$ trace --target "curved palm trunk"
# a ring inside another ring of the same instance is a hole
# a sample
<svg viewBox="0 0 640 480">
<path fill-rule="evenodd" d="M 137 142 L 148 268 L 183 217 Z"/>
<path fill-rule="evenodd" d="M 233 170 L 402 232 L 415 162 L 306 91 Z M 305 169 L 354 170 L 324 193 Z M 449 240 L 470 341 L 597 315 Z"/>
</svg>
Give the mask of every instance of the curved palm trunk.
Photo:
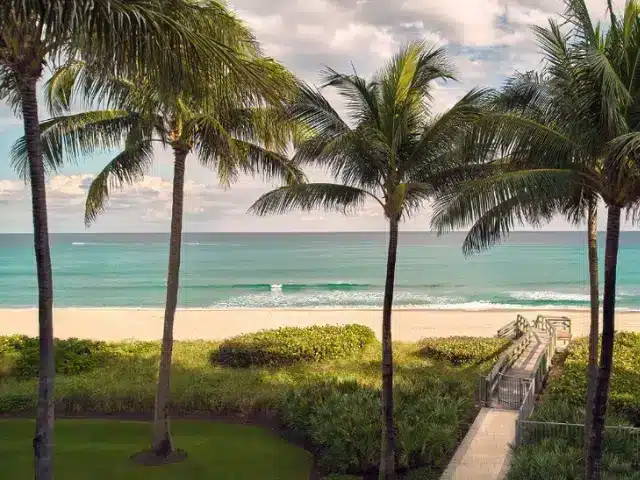
<svg viewBox="0 0 640 480">
<path fill-rule="evenodd" d="M 381 403 L 383 424 L 380 469 L 379 480 L 396 480 L 395 465 L 395 431 L 393 417 L 393 359 L 392 344 L 391 321 L 398 239 L 398 218 L 391 218 L 390 223 L 387 267 L 383 308 L 382 343 L 382 382 Z"/>
<path fill-rule="evenodd" d="M 592 426 L 589 438 L 585 469 L 585 478 L 588 480 L 600 478 L 603 449 L 604 431 L 607 404 L 613 358 L 615 319 L 615 304 L 617 260 L 619 244 L 621 208 L 617 206 L 609 206 L 608 215 L 605 255 L 605 269 L 603 307 L 603 327 L 600 360 L 593 410 Z"/>
<path fill-rule="evenodd" d="M 173 341 L 173 330 L 179 285 L 179 273 L 181 258 L 181 245 L 184 187 L 185 165 L 188 151 L 180 149 L 174 149 L 174 168 L 169 258 L 167 281 L 167 290 L 162 343 L 158 379 L 155 402 L 152 447 L 153 453 L 159 456 L 167 457 L 174 451 L 169 428 L 169 411 L 170 381 Z"/>
<path fill-rule="evenodd" d="M 597 234 L 598 236 L 597 223 L 597 201 L 594 199 L 589 202 L 588 213 L 588 256 L 590 288 L 590 316 L 589 349 L 588 366 L 587 370 L 588 382 L 585 412 L 585 449 L 587 448 L 590 432 L 593 414 L 593 404 L 596 388 L 598 369 L 597 363 L 598 359 L 599 319 L 599 296 L 598 247 Z"/>
<path fill-rule="evenodd" d="M 21 82 L 20 89 L 25 135 L 28 151 L 34 233 L 34 242 L 38 287 L 38 310 L 40 361 L 39 370 L 38 406 L 33 444 L 35 462 L 35 480 L 49 480 L 53 478 L 53 444 L 54 410 L 53 394 L 55 370 L 53 327 L 53 296 L 52 271 L 49 244 L 45 180 L 36 91 L 36 79 Z"/>
</svg>

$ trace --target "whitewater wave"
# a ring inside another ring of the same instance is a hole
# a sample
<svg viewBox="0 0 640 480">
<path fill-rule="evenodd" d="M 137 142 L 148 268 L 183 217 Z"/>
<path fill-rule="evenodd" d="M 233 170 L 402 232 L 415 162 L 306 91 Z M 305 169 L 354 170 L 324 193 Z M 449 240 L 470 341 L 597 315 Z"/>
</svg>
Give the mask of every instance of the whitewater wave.
<svg viewBox="0 0 640 480">
<path fill-rule="evenodd" d="M 567 293 L 551 291 L 513 291 L 508 293 L 509 297 L 516 300 L 531 301 L 540 301 L 579 302 L 587 302 L 591 299 L 588 294 L 571 293 Z"/>
<path fill-rule="evenodd" d="M 237 296 L 209 305 L 213 308 L 325 308 L 369 308 L 381 306 L 384 295 L 382 291 L 344 291 L 339 290 L 327 291 L 306 292 L 302 294 L 295 294 L 285 295 L 277 290 L 269 293 L 259 293 Z M 467 303 L 465 298 L 461 297 L 437 296 L 422 295 L 409 292 L 396 292 L 394 303 L 396 306 L 417 307 L 423 307 L 427 305 L 438 305 L 445 309 L 451 305 Z M 285 285 L 281 285 L 283 291 Z"/>
<path fill-rule="evenodd" d="M 241 283 L 225 285 L 224 284 L 210 285 L 202 285 L 202 287 L 211 288 L 218 290 L 234 290 L 284 292 L 297 292 L 305 290 L 325 291 L 346 290 L 366 290 L 375 286 L 371 284 L 356 283 L 345 281 L 335 281 L 337 282 L 317 283 L 297 283 L 293 282 L 277 283 Z"/>
</svg>

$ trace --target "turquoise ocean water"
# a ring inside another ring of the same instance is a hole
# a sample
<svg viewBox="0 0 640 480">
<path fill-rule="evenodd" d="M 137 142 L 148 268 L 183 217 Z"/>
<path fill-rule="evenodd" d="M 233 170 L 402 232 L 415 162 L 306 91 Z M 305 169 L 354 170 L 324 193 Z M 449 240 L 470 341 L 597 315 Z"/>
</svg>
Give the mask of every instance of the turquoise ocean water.
<svg viewBox="0 0 640 480">
<path fill-rule="evenodd" d="M 338 307 L 376 307 L 381 305 L 386 263 L 386 235 L 382 233 L 264 234 L 191 234 L 184 235 L 180 299 L 181 308 L 288 307 L 293 308 Z M 585 233 L 576 232 L 514 233 L 506 244 L 470 258 L 464 258 L 460 249 L 463 235 L 454 234 L 439 238 L 433 234 L 401 232 L 397 269 L 395 305 L 408 307 L 481 309 L 518 307 L 553 308 L 583 308 L 588 306 L 588 279 Z M 163 305 L 168 252 L 167 234 L 56 234 L 51 238 L 54 275 L 55 305 L 59 307 L 159 307 Z M 36 305 L 36 285 L 31 237 L 27 235 L 0 235 L 0 307 L 27 307 Z M 618 275 L 619 308 L 640 311 L 640 232 L 626 232 L 622 237 Z"/>
</svg>

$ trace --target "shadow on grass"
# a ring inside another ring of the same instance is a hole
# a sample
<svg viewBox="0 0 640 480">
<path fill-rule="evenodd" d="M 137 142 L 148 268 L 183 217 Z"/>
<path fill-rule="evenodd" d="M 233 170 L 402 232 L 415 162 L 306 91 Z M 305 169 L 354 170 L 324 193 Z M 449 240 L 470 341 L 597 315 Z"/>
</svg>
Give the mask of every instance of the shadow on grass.
<svg viewBox="0 0 640 480">
<path fill-rule="evenodd" d="M 213 342 L 176 342 L 172 378 L 171 415 L 176 418 L 259 425 L 312 452 L 318 469 L 324 473 L 350 473 L 375 477 L 380 448 L 379 381 L 380 373 L 379 352 L 376 348 L 363 353 L 362 357 L 319 363 L 300 364 L 283 368 L 258 368 L 236 369 L 214 366 L 209 363 L 210 353 L 215 346 Z M 419 469 L 434 476 L 445 467 L 476 412 L 472 403 L 474 373 L 472 368 L 459 369 L 416 357 L 414 353 L 415 347 L 397 348 L 396 369 L 396 425 L 398 432 L 398 469 L 404 473 Z M 121 347 L 116 355 L 99 368 L 83 374 L 60 376 L 56 382 L 56 411 L 59 416 L 151 420 L 153 412 L 159 350 L 157 342 L 138 348 L 137 344 Z M 35 408 L 35 382 L 6 381 L 0 384 L 0 413 L 11 415 L 33 415 Z"/>
</svg>

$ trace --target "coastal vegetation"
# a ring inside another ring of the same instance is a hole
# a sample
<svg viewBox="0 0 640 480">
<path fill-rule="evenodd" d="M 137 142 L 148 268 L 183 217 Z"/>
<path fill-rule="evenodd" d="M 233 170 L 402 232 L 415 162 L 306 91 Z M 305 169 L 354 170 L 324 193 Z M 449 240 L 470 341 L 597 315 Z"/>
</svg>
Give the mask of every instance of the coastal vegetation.
<svg viewBox="0 0 640 480">
<path fill-rule="evenodd" d="M 472 402 L 475 376 L 506 347 L 506 341 L 457 338 L 406 344 L 392 343 L 392 310 L 400 222 L 435 199 L 434 227 L 440 232 L 471 227 L 462 249 L 470 254 L 504 239 L 517 224 L 543 225 L 559 214 L 578 224 L 586 220 L 591 304 L 591 337 L 570 347 L 561 378 L 554 379 L 533 418 L 585 422 L 583 436 L 557 434 L 516 451 L 512 478 L 542 478 L 554 464 L 565 478 L 632 478 L 638 462 L 625 440 L 607 438 L 604 425 L 616 419 L 638 424 L 637 336 L 615 333 L 617 265 L 622 213 L 637 223 L 640 208 L 640 1 L 628 0 L 620 17 L 608 0 L 608 26 L 594 25 L 584 0 L 567 0 L 563 21 L 534 29 L 545 60 L 541 71 L 514 74 L 499 91 L 474 88 L 443 114 L 434 115 L 432 92 L 436 83 L 457 79 L 446 51 L 417 40 L 404 46 L 370 79 L 326 69 L 321 90 L 305 85 L 274 60 L 264 57 L 250 30 L 223 5 L 214 0 L 46 1 L 6 0 L 0 8 L 0 97 L 24 120 L 24 136 L 15 145 L 12 162 L 31 189 L 38 296 L 39 338 L 0 338 L 0 413 L 36 415 L 33 449 L 36 480 L 52 479 L 54 406 L 65 415 L 134 415 L 154 419 L 151 453 L 159 461 L 173 460 L 175 451 L 169 428 L 169 414 L 232 416 L 271 422 L 310 445 L 319 468 L 328 473 L 380 474 L 381 479 L 396 479 L 398 472 L 421 468 L 426 477 L 441 471 L 475 412 Z M 178 303 L 185 165 L 192 152 L 228 186 L 244 172 L 287 184 L 260 197 L 250 209 L 258 215 L 317 209 L 354 213 L 368 203 L 383 212 L 389 232 L 380 345 L 371 331 L 360 326 L 292 328 L 246 335 L 220 342 L 173 342 L 173 323 Z M 111 190 L 138 181 L 153 165 L 155 143 L 172 151 L 174 167 L 167 289 L 162 342 L 108 343 L 74 339 L 53 341 L 53 272 L 49 249 L 45 175 L 96 150 L 120 150 L 89 187 L 85 219 L 88 225 L 104 210 Z M 597 204 L 607 206 L 602 335 L 599 339 Z M 40 123 L 36 86 L 46 72 L 52 74 L 44 89 L 52 118 Z M 332 183 L 307 183 L 302 167 L 319 167 L 332 175 Z M 346 115 L 339 115 L 321 91 L 331 87 L 346 101 Z M 31 428 L 27 422 L 15 422 L 16 430 Z M 78 103 L 88 108 L 76 114 Z"/>
<path fill-rule="evenodd" d="M 430 338 L 421 340 L 421 353 L 426 357 L 447 362 L 457 366 L 464 365 L 475 365 L 490 361 L 495 359 L 509 347 L 510 341 L 506 338 L 487 338 L 480 342 L 476 337 L 449 337 L 447 338 Z"/>
<path fill-rule="evenodd" d="M 638 110 L 640 106 L 640 86 L 637 81 L 640 70 L 640 2 L 628 1 L 622 17 L 618 17 L 609 1 L 610 24 L 607 31 L 593 22 L 583 0 L 567 1 L 563 25 L 551 20 L 548 27 L 534 29 L 544 56 L 543 72 L 519 75 L 508 81 L 503 91 L 498 92 L 472 137 L 473 153 L 480 161 L 499 164 L 500 168 L 495 175 L 458 184 L 446 194 L 440 196 L 433 224 L 440 232 L 471 225 L 464 247 L 469 252 L 481 250 L 500 240 L 516 225 L 526 223 L 538 225 L 548 222 L 554 215 L 563 214 L 577 221 L 588 217 L 588 230 L 591 313 L 589 381 L 585 436 L 585 478 L 599 478 L 603 451 L 604 429 L 613 363 L 617 269 L 621 217 L 623 210 L 635 221 L 640 207 L 640 163 Z M 598 278 L 595 203 L 601 201 L 607 207 L 607 230 L 605 254 L 602 337 L 600 341 L 599 367 L 596 374 L 598 319 Z"/>
<path fill-rule="evenodd" d="M 46 167 L 44 163 L 38 105 L 37 84 L 47 69 L 56 66 L 60 60 L 85 59 L 105 74 L 153 78 L 162 88 L 177 84 L 197 85 L 193 76 L 208 71 L 208 65 L 226 63 L 226 48 L 207 36 L 217 28 L 211 28 L 217 9 L 210 4 L 181 1 L 171 3 L 155 0 L 145 0 L 90 2 L 75 0 L 56 1 L 6 0 L 0 6 L 0 96 L 24 121 L 24 146 L 28 159 L 24 173 L 30 184 L 38 294 L 38 311 L 40 354 L 39 405 L 33 442 L 35 461 L 35 478 L 45 480 L 53 478 L 53 397 L 55 361 L 53 347 L 53 286 L 45 185 Z M 242 68 L 244 75 L 252 75 L 250 69 Z"/>
<path fill-rule="evenodd" d="M 380 208 L 388 223 L 389 238 L 382 318 L 382 412 L 384 424 L 380 465 L 380 479 L 396 479 L 397 451 L 393 392 L 394 378 L 392 332 L 392 312 L 399 229 L 402 220 L 416 212 L 440 190 L 471 176 L 476 170 L 464 164 L 458 145 L 480 115 L 485 91 L 480 89 L 470 91 L 443 115 L 432 115 L 432 91 L 437 80 L 443 81 L 455 79 L 455 73 L 444 49 L 429 47 L 425 42 L 413 42 L 403 48 L 370 80 L 354 74 L 342 74 L 328 68 L 323 79 L 325 86 L 335 89 L 348 103 L 348 117 L 342 118 L 320 92 L 304 85 L 289 107 L 291 116 L 307 128 L 305 137 L 297 144 L 293 160 L 296 164 L 323 168 L 331 173 L 336 183 L 305 183 L 282 187 L 262 195 L 249 210 L 260 215 L 319 209 L 343 212 L 357 212 L 368 200 Z"/>
<path fill-rule="evenodd" d="M 233 367 L 269 367 L 290 365 L 303 361 L 318 361 L 348 357 L 356 355 L 366 348 L 378 343 L 374 333 L 370 328 L 359 325 L 348 325 L 343 327 L 335 326 L 313 326 L 304 328 L 288 327 L 237 336 L 223 341 L 218 348 L 212 354 L 212 362 Z"/>
<path fill-rule="evenodd" d="M 516 449 L 509 478 L 516 479 L 583 479 L 582 462 L 584 451 L 584 438 L 579 435 L 579 426 L 585 422 L 585 403 L 588 379 L 585 373 L 589 355 L 588 338 L 580 338 L 568 347 L 565 358 L 552 373 L 547 389 L 540 399 L 531 420 L 543 422 L 553 422 L 557 425 L 542 425 L 534 430 L 536 442 Z M 602 478 L 631 479 L 636 478 L 640 459 L 637 434 L 613 427 L 640 426 L 640 378 L 637 373 L 640 369 L 640 333 L 619 332 L 615 335 L 614 358 L 614 369 L 612 375 L 607 426 L 612 427 L 605 431 Z"/>
<path fill-rule="evenodd" d="M 345 330 L 359 340 L 349 356 L 342 349 L 315 361 L 300 357 L 284 366 L 242 367 L 222 366 L 213 361 L 225 342 L 175 341 L 172 374 L 170 413 L 177 417 L 230 423 L 245 422 L 270 427 L 282 436 L 311 450 L 322 473 L 347 473 L 361 475 L 377 471 L 381 445 L 379 437 L 381 418 L 378 413 L 381 384 L 379 373 L 381 350 L 369 329 L 355 325 L 336 327 Z M 396 414 L 395 421 L 398 438 L 398 465 L 399 471 L 421 469 L 421 478 L 435 478 L 446 465 L 477 411 L 472 402 L 476 375 L 489 369 L 491 361 L 460 365 L 433 359 L 422 349 L 425 342 L 394 344 Z M 65 416 L 93 416 L 130 419 L 148 419 L 153 415 L 160 342 L 127 342 L 111 343 L 82 340 L 57 340 L 57 355 L 68 360 L 59 366 L 55 401 L 57 414 Z M 4 375 L 0 384 L 0 413 L 17 416 L 31 415 L 38 403 L 33 388 L 36 376 L 3 367 Z M 308 346 L 315 344 L 322 327 L 288 329 L 263 333 L 279 351 L 291 350 L 292 357 L 296 356 L 302 339 L 306 337 Z M 21 337 L 4 337 L 1 342 L 0 365 L 22 365 L 35 361 L 31 345 L 35 340 Z M 192 451 L 191 442 L 185 440 L 189 430 L 174 420 L 177 437 L 189 454 L 187 464 L 202 451 L 200 447 Z M 137 434 L 118 451 L 127 458 L 144 445 L 140 427 L 135 427 Z M 495 349 L 495 339 L 468 339 L 482 355 Z M 5 470 L 12 457 L 0 456 L 0 468 Z M 76 357 L 79 345 L 86 349 L 84 356 Z M 65 432 L 82 428 L 65 424 Z M 65 434 L 57 443 L 63 449 Z M 113 426 L 113 436 L 119 427 Z M 88 361 L 95 356 L 99 361 Z"/>
</svg>

